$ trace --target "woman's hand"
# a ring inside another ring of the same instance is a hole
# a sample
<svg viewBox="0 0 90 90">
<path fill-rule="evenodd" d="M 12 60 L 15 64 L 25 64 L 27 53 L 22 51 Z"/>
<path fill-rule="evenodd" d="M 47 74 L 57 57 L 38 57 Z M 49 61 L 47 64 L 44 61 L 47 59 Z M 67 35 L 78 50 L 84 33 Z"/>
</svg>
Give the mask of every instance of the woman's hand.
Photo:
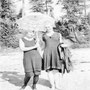
<svg viewBox="0 0 90 90">
<path fill-rule="evenodd" d="M 62 42 L 61 47 L 68 47 L 68 45 L 64 43 L 63 44 Z"/>
</svg>

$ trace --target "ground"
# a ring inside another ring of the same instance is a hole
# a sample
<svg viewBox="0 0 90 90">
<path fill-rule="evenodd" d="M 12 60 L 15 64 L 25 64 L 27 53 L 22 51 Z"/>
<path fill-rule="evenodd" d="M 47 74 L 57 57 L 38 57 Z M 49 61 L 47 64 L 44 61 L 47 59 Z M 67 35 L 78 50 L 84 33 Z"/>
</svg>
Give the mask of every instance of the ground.
<svg viewBox="0 0 90 90">
<path fill-rule="evenodd" d="M 74 66 L 73 71 L 72 71 L 69 73 L 65 73 L 63 77 L 61 79 L 62 85 L 62 89 L 60 90 L 90 90 L 90 57 L 89 52 L 90 54 L 90 48 L 87 48 L 83 49 L 73 49 L 73 50 L 71 49 L 72 56 L 71 60 L 72 60 Z M 23 54 L 20 50 L 13 51 L 13 50 L 9 52 L 6 51 L 0 52 L 0 90 L 19 90 L 20 86 L 23 84 L 24 74 L 23 66 L 22 62 Z M 51 90 L 50 88 L 50 84 L 48 80 L 47 73 L 44 71 L 43 70 L 40 76 L 40 79 L 37 85 L 37 89 L 40 90 Z M 31 90 L 30 86 L 32 81 L 32 79 L 30 83 L 29 81 L 29 84 L 25 90 Z"/>
</svg>

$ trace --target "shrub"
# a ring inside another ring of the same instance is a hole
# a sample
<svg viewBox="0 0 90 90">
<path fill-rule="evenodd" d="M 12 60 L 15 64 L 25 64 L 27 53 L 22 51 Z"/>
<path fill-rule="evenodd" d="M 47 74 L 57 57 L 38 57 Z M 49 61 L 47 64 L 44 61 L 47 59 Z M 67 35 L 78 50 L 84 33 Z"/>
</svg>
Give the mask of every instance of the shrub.
<svg viewBox="0 0 90 90">
<path fill-rule="evenodd" d="M 7 22 L 1 22 L 0 25 L 0 41 L 2 45 L 1 46 L 11 47 L 16 48 L 18 47 L 18 37 L 17 39 L 15 35 L 19 32 L 17 26 L 17 24 L 16 23 L 12 23 L 11 21 L 11 23 Z"/>
<path fill-rule="evenodd" d="M 0 3 L 1 3 L 0 10 L 0 42 L 1 46 L 11 47 L 15 48 L 18 47 L 18 40 L 15 35 L 19 32 L 18 31 L 17 24 L 15 23 L 16 17 L 13 12 L 12 8 L 11 7 L 12 4 L 10 0 L 1 0 Z"/>
</svg>

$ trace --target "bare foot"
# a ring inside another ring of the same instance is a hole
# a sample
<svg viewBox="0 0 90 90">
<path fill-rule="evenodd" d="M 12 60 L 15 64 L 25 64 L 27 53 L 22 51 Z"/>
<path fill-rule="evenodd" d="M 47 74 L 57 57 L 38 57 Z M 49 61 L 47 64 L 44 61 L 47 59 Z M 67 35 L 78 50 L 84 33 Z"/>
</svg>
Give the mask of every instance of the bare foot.
<svg viewBox="0 0 90 90">
<path fill-rule="evenodd" d="M 36 85 L 33 85 L 31 86 L 32 90 L 37 90 L 36 87 Z"/>
</svg>

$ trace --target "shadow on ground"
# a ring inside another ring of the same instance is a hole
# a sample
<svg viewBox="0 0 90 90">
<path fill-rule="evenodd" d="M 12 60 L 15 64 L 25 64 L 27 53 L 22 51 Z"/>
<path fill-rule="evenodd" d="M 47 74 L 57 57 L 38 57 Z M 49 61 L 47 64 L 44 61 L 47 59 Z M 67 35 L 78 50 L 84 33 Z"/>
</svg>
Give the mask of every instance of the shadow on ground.
<svg viewBox="0 0 90 90">
<path fill-rule="evenodd" d="M 15 85 L 16 86 L 21 86 L 23 84 L 23 80 L 24 76 L 23 75 L 19 75 L 18 72 L 12 72 L 7 71 L 3 72 L 0 72 L 1 76 L 2 74 L 1 78 L 4 80 L 9 82 L 10 83 Z"/>
<path fill-rule="evenodd" d="M 20 75 L 19 72 L 12 72 L 6 71 L 4 72 L 0 72 L 1 76 L 2 74 L 1 78 L 6 81 L 8 81 L 10 83 L 15 85 L 16 86 L 22 86 L 23 85 L 24 75 Z M 38 82 L 38 84 L 48 87 L 52 87 L 51 86 L 48 80 L 46 80 L 42 78 L 40 78 Z M 31 78 L 30 82 L 27 84 L 31 86 L 33 81 L 33 78 Z"/>
</svg>

